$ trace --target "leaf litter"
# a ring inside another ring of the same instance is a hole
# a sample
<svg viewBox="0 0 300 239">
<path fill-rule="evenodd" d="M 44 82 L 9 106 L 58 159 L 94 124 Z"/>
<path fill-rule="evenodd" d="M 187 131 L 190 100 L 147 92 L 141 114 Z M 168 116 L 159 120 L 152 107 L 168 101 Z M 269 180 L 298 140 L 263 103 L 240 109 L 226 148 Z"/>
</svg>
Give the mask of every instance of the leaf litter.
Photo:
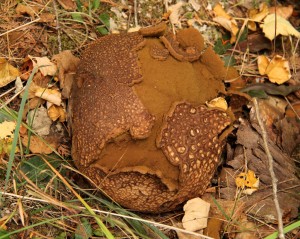
<svg viewBox="0 0 300 239">
<path fill-rule="evenodd" d="M 218 188 L 210 188 L 219 192 L 220 198 L 211 200 L 211 195 L 217 195 L 211 192 L 203 197 L 211 204 L 210 218 L 205 234 L 220 239 L 220 231 L 225 230 L 229 237 L 243 238 L 238 231 L 244 231 L 253 238 L 258 229 L 261 235 L 267 235 L 275 230 L 259 224 L 259 220 L 263 220 L 267 223 L 276 225 L 277 221 L 272 199 L 271 181 L 266 162 L 266 155 L 262 147 L 261 130 L 258 126 L 254 116 L 254 109 L 249 106 L 249 98 L 241 94 L 240 90 L 250 94 L 262 91 L 267 99 L 259 99 L 259 105 L 269 138 L 268 144 L 275 163 L 275 173 L 278 178 L 279 200 L 283 213 L 283 219 L 285 223 L 292 221 L 297 215 L 300 200 L 295 195 L 299 189 L 299 178 L 291 155 L 295 155 L 294 151 L 299 143 L 299 119 L 295 113 L 299 112 L 299 66 L 291 65 L 290 53 L 295 45 L 294 58 L 299 61 L 299 46 L 284 37 L 294 37 L 296 42 L 299 37 L 299 24 L 296 19 L 300 12 L 298 6 L 277 6 L 276 13 L 273 7 L 263 4 L 259 6 L 247 5 L 246 1 L 235 6 L 227 4 L 207 4 L 197 1 L 168 3 L 169 14 L 164 8 L 162 3 L 146 3 L 142 2 L 137 4 L 139 26 L 147 26 L 159 22 L 163 17 L 171 22 L 175 31 L 180 27 L 184 28 L 192 25 L 204 33 L 209 32 L 208 38 L 213 40 L 210 44 L 214 45 L 218 39 L 220 46 L 230 46 L 222 48 L 224 59 L 227 55 L 235 59 L 235 67 L 238 71 L 238 76 L 234 76 L 229 84 L 235 91 L 225 97 L 230 107 L 236 106 L 236 132 L 230 136 L 232 140 L 228 142 L 225 163 L 221 170 Z M 43 141 L 34 135 L 28 136 L 28 130 L 21 134 L 22 142 L 33 153 L 47 154 L 52 152 L 47 145 L 57 150 L 69 139 L 66 133 L 66 116 L 65 99 L 69 98 L 71 85 L 79 60 L 74 55 L 78 56 L 86 44 L 100 35 L 97 26 L 104 27 L 107 31 L 102 33 L 108 34 L 112 30 L 116 32 L 135 27 L 134 18 L 134 2 L 130 3 L 127 7 L 118 2 L 101 3 L 97 9 L 93 9 L 84 1 L 75 1 L 82 4 L 79 10 L 74 1 L 57 1 L 58 12 L 51 6 L 44 8 L 43 1 L 31 1 L 18 4 L 6 0 L 1 9 L 10 13 L 3 17 L 4 24 L 0 23 L 0 43 L 2 51 L 0 57 L 0 90 L 1 100 L 5 101 L 12 97 L 11 93 L 3 94 L 12 86 L 12 82 L 19 76 L 26 82 L 34 65 L 43 66 L 35 77 L 26 115 L 32 110 L 35 119 L 36 113 L 43 109 L 42 124 L 47 125 L 46 133 L 42 133 Z M 236 177 L 243 172 L 254 172 L 260 180 L 260 188 L 251 195 L 241 196 L 235 184 Z M 95 18 L 91 21 L 79 12 L 85 10 L 88 14 L 89 8 L 95 14 L 108 13 L 109 20 L 115 24 L 112 29 Z M 94 231 L 92 221 L 82 220 L 72 221 L 74 235 L 82 235 L 77 231 L 84 226 L 89 229 L 84 233 L 89 234 Z M 58 49 L 57 24 L 53 21 L 57 12 L 60 18 L 59 25 L 65 28 L 61 33 L 60 40 L 64 51 L 56 55 Z M 62 17 L 70 11 L 77 11 L 87 25 Z M 248 18 L 249 33 L 245 39 L 237 43 L 239 31 Z M 8 105 L 14 109 L 18 109 L 19 100 L 18 97 Z M 38 228 L 31 233 L 44 233 L 43 227 Z M 62 186 L 62 196 L 69 195 Z M 270 41 L 275 38 L 277 42 L 275 47 Z M 148 216 L 160 221 L 163 217 Z M 52 211 L 46 211 L 46 215 L 51 218 Z M 20 187 L 15 193 L 22 194 Z M 50 197 L 57 197 L 49 191 Z M 40 24 L 33 22 L 39 18 Z M 30 55 L 33 60 L 25 60 Z M 180 219 L 175 213 L 172 217 Z M 38 132 L 39 126 L 32 131 Z M 247 13 L 239 9 L 248 9 Z M 0 214 L 3 218 L 8 214 Z M 4 160 L 7 155 L 1 155 Z M 72 178 L 77 176 L 65 175 Z M 272 50 L 276 48 L 276 55 Z M 223 218 L 223 222 L 216 218 Z"/>
</svg>

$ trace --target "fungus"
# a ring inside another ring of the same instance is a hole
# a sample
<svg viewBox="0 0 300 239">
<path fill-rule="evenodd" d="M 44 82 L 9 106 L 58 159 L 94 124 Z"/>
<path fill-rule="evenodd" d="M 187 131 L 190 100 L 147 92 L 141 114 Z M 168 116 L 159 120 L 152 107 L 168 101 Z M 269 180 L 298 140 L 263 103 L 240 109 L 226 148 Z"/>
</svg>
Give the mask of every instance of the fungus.
<svg viewBox="0 0 300 239">
<path fill-rule="evenodd" d="M 180 33 L 179 31 L 179 36 L 180 42 L 176 39 L 175 35 L 169 32 L 160 38 L 163 43 L 173 57 L 180 61 L 191 61 L 189 62 L 195 61 L 199 59 L 202 53 L 202 51 L 204 47 L 204 43 L 203 38 L 199 33 L 195 33 L 195 29 L 189 28 L 191 29 L 186 29 L 182 32 Z M 182 45 L 180 43 L 181 41 Z"/>
<path fill-rule="evenodd" d="M 193 197 L 201 195 L 207 187 L 216 167 L 225 140 L 217 138 L 230 123 L 230 119 L 225 112 L 216 109 L 211 110 L 202 105 L 208 100 L 215 98 L 219 91 L 224 91 L 224 85 L 220 79 L 212 74 L 213 64 L 200 61 L 190 55 L 199 55 L 201 46 L 185 40 L 184 32 L 180 38 L 184 48 L 176 49 L 177 54 L 182 54 L 184 61 L 178 61 L 172 54 L 162 60 L 150 55 L 155 49 L 165 54 L 166 50 L 159 38 L 151 37 L 144 38 L 139 32 L 120 35 L 110 35 L 101 38 L 87 48 L 83 54 L 72 90 L 70 104 L 72 111 L 72 157 L 79 170 L 89 177 L 111 197 L 123 206 L 136 210 L 147 212 L 160 212 L 172 210 L 178 207 L 180 203 Z M 180 47 L 174 40 L 171 45 Z M 191 49 L 196 52 L 190 54 Z"/>
</svg>

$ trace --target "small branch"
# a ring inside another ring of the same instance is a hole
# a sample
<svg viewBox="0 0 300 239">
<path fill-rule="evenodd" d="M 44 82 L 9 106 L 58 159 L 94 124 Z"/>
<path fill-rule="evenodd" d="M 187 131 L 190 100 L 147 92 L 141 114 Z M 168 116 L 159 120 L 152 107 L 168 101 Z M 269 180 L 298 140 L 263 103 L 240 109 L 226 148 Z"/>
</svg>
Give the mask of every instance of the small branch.
<svg viewBox="0 0 300 239">
<path fill-rule="evenodd" d="M 57 36 L 58 44 L 58 48 L 59 54 L 62 50 L 61 35 L 59 20 L 58 15 L 57 9 L 56 0 L 53 0 L 53 6 L 56 18 L 56 24 Z"/>
<path fill-rule="evenodd" d="M 264 146 L 265 152 L 268 158 L 269 170 L 271 177 L 272 181 L 273 197 L 274 202 L 277 213 L 278 221 L 278 236 L 280 239 L 284 239 L 285 238 L 283 230 L 283 226 L 282 215 L 278 199 L 277 192 L 277 183 L 278 181 L 274 172 L 273 162 L 273 158 L 270 152 L 268 145 L 268 139 L 265 127 L 260 116 L 259 108 L 257 100 L 254 96 L 253 101 L 256 115 L 258 122 L 259 125 L 261 129 Z"/>
<path fill-rule="evenodd" d="M 135 27 L 139 26 L 138 25 L 138 15 L 137 17 L 138 13 L 137 0 L 134 0 L 134 17 Z"/>
</svg>

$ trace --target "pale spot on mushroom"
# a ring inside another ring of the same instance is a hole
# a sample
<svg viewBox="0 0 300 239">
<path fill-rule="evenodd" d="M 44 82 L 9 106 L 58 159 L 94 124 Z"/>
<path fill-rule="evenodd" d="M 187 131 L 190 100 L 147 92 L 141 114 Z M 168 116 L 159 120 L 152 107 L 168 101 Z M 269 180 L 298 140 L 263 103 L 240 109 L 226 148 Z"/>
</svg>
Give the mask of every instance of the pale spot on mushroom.
<svg viewBox="0 0 300 239">
<path fill-rule="evenodd" d="M 195 157 L 193 154 L 189 154 L 189 158 L 192 159 L 196 158 Z"/>
<path fill-rule="evenodd" d="M 177 150 L 177 152 L 183 154 L 186 150 L 186 148 L 184 147 L 178 147 Z"/>
<path fill-rule="evenodd" d="M 191 114 L 195 114 L 196 113 L 196 109 L 195 108 L 191 108 L 190 111 Z"/>
<path fill-rule="evenodd" d="M 195 136 L 195 132 L 192 128 L 190 131 L 190 135 L 194 137 Z"/>
</svg>

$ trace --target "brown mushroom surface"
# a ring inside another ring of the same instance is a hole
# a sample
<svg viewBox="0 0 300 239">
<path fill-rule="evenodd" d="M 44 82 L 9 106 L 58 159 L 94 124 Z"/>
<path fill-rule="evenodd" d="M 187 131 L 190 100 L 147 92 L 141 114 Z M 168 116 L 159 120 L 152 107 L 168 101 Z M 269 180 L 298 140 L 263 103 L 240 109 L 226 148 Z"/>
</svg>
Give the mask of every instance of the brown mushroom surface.
<svg viewBox="0 0 300 239">
<path fill-rule="evenodd" d="M 199 55 L 201 44 L 196 39 L 201 39 L 201 35 L 192 29 L 180 32 L 178 41 L 172 36 L 170 45 L 175 45 L 177 53 L 187 56 L 187 60 L 181 61 L 166 53 L 166 43 L 160 38 L 147 38 L 138 33 L 132 33 L 102 37 L 89 46 L 83 55 L 72 90 L 70 105 L 72 109 L 72 156 L 79 170 L 86 174 L 114 200 L 127 208 L 147 212 L 161 212 L 175 209 L 184 201 L 202 194 L 208 186 L 217 166 L 224 142 L 223 132 L 231 123 L 229 116 L 221 110 L 209 109 L 202 104 L 206 101 L 216 97 L 219 91 L 224 91 L 222 80 L 225 70 L 219 57 L 209 49 L 209 56 Z M 152 49 L 159 49 L 165 57 L 159 59 L 151 54 Z M 189 57 L 194 53 L 185 49 L 196 49 L 197 60 Z"/>
</svg>

